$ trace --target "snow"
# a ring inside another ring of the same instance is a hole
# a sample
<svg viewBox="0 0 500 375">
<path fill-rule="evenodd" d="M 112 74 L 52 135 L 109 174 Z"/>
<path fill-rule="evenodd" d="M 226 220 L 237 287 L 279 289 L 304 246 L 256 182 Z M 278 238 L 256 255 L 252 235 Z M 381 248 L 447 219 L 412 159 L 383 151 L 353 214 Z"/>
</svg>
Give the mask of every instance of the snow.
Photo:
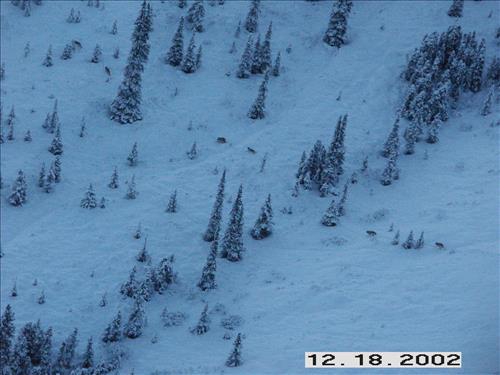
<svg viewBox="0 0 500 375">
<path fill-rule="evenodd" d="M 281 51 L 283 74 L 269 79 L 265 119 L 254 121 L 245 116 L 257 95 L 262 75 L 238 80 L 235 75 L 248 35 L 243 29 L 234 54 L 228 54 L 239 19 L 244 22 L 250 3 L 236 0 L 212 7 L 205 1 L 205 32 L 195 35 L 203 47 L 202 68 L 189 76 L 163 62 L 181 16 L 188 12 L 169 2 L 155 2 L 150 57 L 143 75 L 143 121 L 123 126 L 108 119 L 107 110 L 116 94 L 129 49 L 132 27 L 141 3 L 108 0 L 102 9 L 88 8 L 85 1 L 45 1 L 42 6 L 32 5 L 31 17 L 23 17 L 22 11 L 6 1 L 1 2 L 1 59 L 6 69 L 1 91 L 4 121 L 13 104 L 16 112 L 15 140 L 1 145 L 1 168 L 4 187 L 1 191 L 1 305 L 11 304 L 16 315 L 16 328 L 40 318 L 44 327 L 54 327 L 54 352 L 75 327 L 79 329 L 78 353 L 83 353 L 88 336 L 93 336 L 97 356 L 102 350 L 99 337 L 120 308 L 125 322 L 133 304 L 119 295 L 120 284 L 127 279 L 143 242 L 132 237 L 140 221 L 154 264 L 174 253 L 178 283 L 145 305 L 148 325 L 139 339 L 123 341 L 128 354 L 119 373 L 157 374 L 302 374 L 315 372 L 304 368 L 304 351 L 463 351 L 463 368 L 448 373 L 489 374 L 499 373 L 499 193 L 498 129 L 488 125 L 499 117 L 498 103 L 486 118 L 479 114 L 488 91 L 462 95 L 459 107 L 443 126 L 439 144 L 417 144 L 415 155 L 400 157 L 401 179 L 389 186 L 381 186 L 377 177 L 385 162 L 377 155 L 393 125 L 406 85 L 399 77 L 408 55 L 427 32 L 442 31 L 456 23 L 486 39 L 487 63 L 498 49 L 493 38 L 500 13 L 495 1 L 466 1 L 462 18 L 448 18 L 449 1 L 355 1 L 348 25 L 349 44 L 338 50 L 322 43 L 332 2 L 263 1 L 259 22 L 261 38 L 273 20 L 272 52 Z M 324 227 L 319 222 L 331 200 L 302 190 L 298 198 L 290 197 L 301 152 L 310 150 L 317 139 L 329 143 L 339 116 L 347 113 L 345 180 L 369 156 L 369 173 L 350 186 L 345 213 L 337 227 Z M 196 288 L 210 245 L 202 240 L 223 168 L 227 168 L 223 231 L 240 182 L 243 187 L 246 253 L 240 263 L 217 259 L 217 290 L 205 293 Z M 48 167 L 54 158 L 48 151 L 53 136 L 40 127 L 57 98 L 63 143 L 62 180 L 50 195 L 35 186 L 42 163 Z M 273 200 L 275 226 L 272 235 L 261 242 L 251 239 L 249 232 L 269 192 Z M 19 168 L 27 174 L 28 201 L 22 208 L 10 206 L 6 200 Z M 392 222 L 404 241 L 411 229 L 416 237 L 425 230 L 426 247 L 417 251 L 390 245 L 394 233 L 386 232 Z M 210 330 L 202 336 L 191 335 L 188 328 L 195 325 L 206 301 L 210 310 L 218 303 L 224 304 L 228 314 L 212 313 Z M 106 209 L 83 210 L 78 204 L 91 182 L 98 198 L 106 197 Z M 242 368 L 225 368 L 237 332 L 242 332 Z M 188 317 L 182 326 L 163 327 L 160 316 L 163 309 L 184 312 Z M 229 315 L 241 315 L 244 323 L 225 340 L 220 320 Z M 69 60 L 59 59 L 65 45 L 75 38 L 84 46 Z M 138 143 L 139 165 L 130 167 L 126 158 L 134 141 Z M 123 199 L 132 175 L 136 175 L 137 200 Z M 177 190 L 178 213 L 164 213 L 172 191 Z M 89 63 L 96 43 L 103 49 L 102 63 Z M 66 23 L 71 7 L 82 14 L 81 24 Z M 107 188 L 115 165 L 118 169 L 120 188 Z M 49 69 L 41 64 L 51 43 L 54 63 Z M 185 155 L 195 141 L 199 156 L 191 161 Z M 87 125 L 87 136 L 78 136 L 83 115 Z M 21 138 L 30 129 L 34 141 L 26 144 Z M 33 49 L 27 59 L 22 55 L 27 41 Z M 259 174 L 260 162 L 267 152 L 266 170 Z M 107 293 L 108 306 L 98 306 L 103 293 Z M 105 65 L 111 69 L 112 79 L 106 83 Z M 19 296 L 9 297 L 15 280 Z M 120 60 L 111 57 L 116 46 L 120 48 Z M 378 232 L 374 240 L 366 235 L 366 229 Z M 36 303 L 42 289 L 47 303 Z M 445 243 L 444 251 L 432 246 L 437 241 Z M 294 213 L 285 215 L 280 209 L 291 206 Z M 118 35 L 109 33 L 116 18 Z M 229 143 L 217 144 L 216 138 L 224 136 Z M 184 32 L 185 47 L 192 34 Z M 355 372 L 336 369 L 335 374 Z"/>
</svg>

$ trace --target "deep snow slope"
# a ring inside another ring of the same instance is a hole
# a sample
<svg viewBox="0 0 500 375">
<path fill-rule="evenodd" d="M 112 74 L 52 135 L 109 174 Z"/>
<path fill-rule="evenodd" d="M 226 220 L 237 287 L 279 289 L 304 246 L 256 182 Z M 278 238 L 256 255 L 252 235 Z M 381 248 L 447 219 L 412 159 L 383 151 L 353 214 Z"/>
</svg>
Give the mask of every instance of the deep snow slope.
<svg viewBox="0 0 500 375">
<path fill-rule="evenodd" d="M 46 1 L 27 18 L 6 0 L 1 2 L 1 61 L 6 63 L 6 79 L 0 84 L 4 120 L 13 104 L 17 115 L 16 139 L 1 146 L 1 169 L 4 186 L 1 192 L 1 303 L 13 305 L 17 326 L 41 318 L 43 326 L 53 326 L 55 347 L 76 326 L 80 332 L 80 352 L 89 335 L 97 339 L 119 308 L 127 316 L 131 302 L 122 300 L 118 290 L 132 268 L 143 241 L 131 238 L 138 222 L 142 223 L 154 261 L 174 253 L 179 281 L 166 295 L 156 296 L 146 306 L 148 325 L 141 338 L 123 341 L 128 354 L 119 373 L 158 374 L 299 374 L 315 372 L 303 368 L 304 351 L 463 351 L 463 369 L 446 373 L 491 374 L 499 372 L 498 127 L 488 126 L 499 114 L 498 110 L 487 117 L 478 115 L 486 94 L 465 95 L 443 128 L 438 145 L 418 144 L 416 155 L 400 157 L 401 179 L 384 188 L 376 177 L 384 163 L 377 153 L 390 130 L 406 86 L 399 77 L 408 55 L 428 32 L 443 31 L 456 22 L 486 39 L 488 62 L 497 48 L 493 39 L 500 15 L 497 1 L 466 2 L 462 19 L 447 17 L 448 1 L 355 1 L 349 24 L 350 43 L 337 51 L 321 42 L 332 3 L 298 1 L 263 1 L 259 27 L 262 34 L 273 21 L 272 52 L 282 51 L 283 75 L 270 80 L 266 119 L 252 122 L 246 116 L 262 78 L 238 79 L 233 77 L 248 36 L 244 31 L 237 41 L 237 54 L 229 54 L 236 25 L 247 16 L 248 2 L 227 0 L 224 6 L 206 6 L 206 31 L 195 37 L 203 46 L 203 67 L 190 76 L 163 63 L 180 16 L 187 13 L 172 3 L 155 1 L 150 57 L 143 76 L 143 121 L 123 127 L 107 119 L 107 109 L 116 94 L 130 44 L 131 27 L 141 4 L 130 1 L 104 1 L 102 9 L 88 8 L 85 1 Z M 310 191 L 291 198 L 294 175 L 302 150 L 309 150 L 317 139 L 330 142 L 338 115 L 349 114 L 346 141 L 346 177 L 359 168 L 365 156 L 369 157 L 369 172 L 350 188 L 346 215 L 338 227 L 326 228 L 319 221 L 330 200 Z M 240 182 L 244 187 L 246 255 L 242 263 L 218 262 L 218 290 L 205 294 L 195 288 L 210 245 L 200 239 L 209 217 L 221 169 L 228 168 L 224 222 Z M 222 314 L 213 312 L 210 332 L 194 337 L 188 330 L 197 320 L 205 302 L 224 305 L 228 314 L 242 316 L 244 366 L 232 370 L 223 366 L 234 340 L 223 340 Z M 64 148 L 62 181 L 50 195 L 35 187 L 40 164 L 54 159 L 47 149 L 53 137 L 40 127 L 50 109 L 58 98 Z M 270 238 L 257 242 L 247 234 L 268 193 L 272 193 L 276 230 Z M 22 209 L 7 205 L 6 198 L 19 167 L 28 174 L 29 201 Z M 389 245 L 394 233 L 387 232 L 392 222 L 404 239 L 410 231 L 425 231 L 426 247 L 416 252 Z M 78 206 L 89 182 L 108 200 L 107 209 L 85 210 Z M 188 314 L 184 326 L 163 328 L 159 315 L 164 308 Z M 69 61 L 59 59 L 65 44 L 77 38 L 84 47 Z M 139 198 L 125 201 L 125 180 L 135 175 Z M 136 140 L 139 148 L 139 166 L 129 168 L 125 159 Z M 178 189 L 179 213 L 164 213 L 169 195 Z M 118 167 L 121 186 L 117 191 L 107 187 L 114 166 Z M 103 63 L 88 62 L 96 42 L 103 48 Z M 81 24 L 69 24 L 65 21 L 72 7 L 82 12 Z M 50 43 L 54 52 L 54 66 L 48 69 L 41 64 Z M 190 161 L 185 154 L 196 140 L 200 156 Z M 85 117 L 89 135 L 78 138 L 81 116 Z M 25 144 L 21 137 L 30 128 L 34 142 Z M 48 301 L 41 306 L 35 302 L 42 288 Z M 29 40 L 33 52 L 25 59 L 22 50 Z M 16 280 L 19 296 L 12 299 L 9 292 Z M 108 33 L 115 18 L 118 22 L 118 35 Z M 103 293 L 108 293 L 108 306 L 97 305 Z M 268 153 L 265 173 L 258 173 L 262 159 Z M 121 48 L 120 60 L 111 57 L 115 46 Z M 376 239 L 367 238 L 365 230 L 377 230 Z M 106 83 L 105 65 L 112 70 L 112 79 Z M 434 241 L 444 242 L 446 250 L 435 249 Z M 215 143 L 218 136 L 227 137 L 228 144 Z M 293 214 L 281 213 L 283 207 L 292 207 Z"/>
</svg>

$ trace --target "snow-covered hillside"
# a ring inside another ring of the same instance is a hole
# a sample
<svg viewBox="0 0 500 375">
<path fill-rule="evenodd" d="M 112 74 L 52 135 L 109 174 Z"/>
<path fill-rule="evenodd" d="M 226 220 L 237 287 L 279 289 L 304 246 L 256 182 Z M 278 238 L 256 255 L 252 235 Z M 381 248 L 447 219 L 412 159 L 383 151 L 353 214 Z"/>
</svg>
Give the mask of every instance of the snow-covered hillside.
<svg viewBox="0 0 500 375">
<path fill-rule="evenodd" d="M 175 1 L 152 1 L 153 27 L 149 39 L 151 49 L 142 76 L 142 121 L 123 125 L 109 119 L 108 111 L 121 82 L 141 1 L 101 0 L 99 8 L 87 6 L 87 1 L 43 1 L 39 7 L 32 2 L 29 18 L 9 1 L 1 1 L 1 62 L 6 67 L 1 87 L 3 135 L 12 105 L 15 109 L 14 140 L 1 143 L 1 311 L 9 303 L 15 314 L 16 335 L 25 324 L 40 319 L 43 328 L 53 327 L 53 360 L 62 342 L 77 327 L 79 342 L 74 362 L 79 364 L 89 337 L 93 337 L 96 362 L 104 358 L 109 346 L 101 341 L 102 333 L 120 310 L 126 322 L 133 305 L 119 290 L 135 265 L 140 279 L 147 268 L 135 259 L 146 238 L 153 265 L 173 254 L 177 281 L 144 305 L 148 322 L 140 338 L 123 338 L 118 345 L 125 352 L 118 374 L 302 374 L 316 371 L 304 368 L 304 351 L 462 351 L 463 367 L 448 373 L 499 374 L 499 127 L 494 125 L 499 118 L 498 89 L 489 115 L 480 114 L 489 89 L 464 93 L 442 127 L 438 144 L 417 143 L 415 154 L 399 156 L 400 179 L 385 187 L 379 183 L 386 159 L 379 155 L 409 86 L 401 77 L 409 55 L 429 32 L 442 32 L 456 24 L 486 41 L 486 68 L 498 51 L 499 2 L 466 0 L 461 18 L 446 15 L 452 1 L 355 1 L 348 22 L 348 43 L 337 50 L 322 41 L 332 7 L 332 1 L 261 1 L 258 28 L 262 41 L 272 20 L 272 59 L 281 51 L 281 76 L 269 78 L 265 119 L 251 120 L 246 114 L 257 96 L 263 74 L 240 80 L 235 75 L 249 35 L 243 26 L 251 2 L 243 1 L 205 2 L 204 32 L 196 33 L 195 43 L 203 48 L 201 68 L 189 75 L 164 62 L 180 20 L 192 3 L 181 9 Z M 354 171 L 359 182 L 350 185 L 344 214 L 336 227 L 321 226 L 321 219 L 332 199 L 301 188 L 298 197 L 292 197 L 298 161 L 319 139 L 327 146 L 334 134 L 338 117 L 347 114 L 344 171 L 337 189 L 339 193 Z M 204 292 L 196 288 L 211 245 L 203 239 L 223 169 L 227 170 L 221 238 L 240 184 L 243 188 L 245 254 L 239 263 L 217 258 L 216 289 Z M 49 195 L 36 185 L 42 162 L 48 168 L 55 158 L 48 150 L 54 136 L 41 127 L 57 99 L 63 146 L 61 180 Z M 249 233 L 268 194 L 272 195 L 275 222 L 272 236 L 255 241 Z M 23 169 L 28 187 L 26 204 L 17 208 L 7 202 L 18 170 Z M 403 242 L 412 229 L 416 237 L 425 232 L 424 248 L 407 250 L 390 244 L 397 229 Z M 242 367 L 231 368 L 225 366 L 238 331 L 242 334 Z M 107 207 L 88 210 L 79 206 L 90 183 Z M 207 302 L 211 324 L 204 336 L 190 333 Z M 161 315 L 164 309 L 185 314 L 186 320 L 179 326 L 164 327 Z M 65 45 L 76 39 L 80 44 L 69 60 L 60 59 Z M 406 373 L 401 370 L 335 370 L 326 373 Z M 132 175 L 139 194 L 135 200 L 124 199 Z M 178 212 L 165 213 L 169 197 L 176 189 Z M 231 315 L 240 317 L 240 325 L 231 330 L 220 324 Z M 130 167 L 126 158 L 137 141 L 138 165 Z M 96 43 L 102 48 L 102 62 L 90 63 Z M 67 23 L 71 8 L 81 14 L 81 23 Z M 108 187 L 115 166 L 119 177 L 119 189 Z M 41 65 L 51 44 L 54 66 Z M 195 141 L 199 155 L 192 160 L 186 156 Z M 187 47 L 192 32 L 186 24 L 183 46 Z M 140 222 L 143 234 L 141 240 L 133 237 Z M 405 370 L 437 374 L 444 370 Z M 79 137 L 83 117 L 87 135 Z M 241 20 L 241 35 L 235 39 L 235 30 Z M 22 141 L 29 129 L 33 141 Z M 359 171 L 367 156 L 368 170 Z M 110 33 L 116 19 L 118 33 Z M 402 131 L 410 123 L 401 119 Z M 18 296 L 10 296 L 15 283 Z M 229 53 L 234 40 L 237 52 Z M 42 292 L 46 303 L 37 303 Z M 99 306 L 104 294 L 107 306 Z M 120 58 L 112 57 L 118 46 Z"/>
</svg>

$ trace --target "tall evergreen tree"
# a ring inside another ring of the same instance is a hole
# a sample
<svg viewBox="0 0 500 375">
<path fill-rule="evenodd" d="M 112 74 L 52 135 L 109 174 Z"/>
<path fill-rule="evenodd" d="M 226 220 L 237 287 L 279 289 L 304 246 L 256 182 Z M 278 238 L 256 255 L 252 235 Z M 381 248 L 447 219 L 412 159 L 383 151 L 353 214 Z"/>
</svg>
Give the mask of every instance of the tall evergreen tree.
<svg viewBox="0 0 500 375">
<path fill-rule="evenodd" d="M 111 179 L 108 185 L 109 188 L 114 189 L 118 188 L 119 186 L 117 167 L 115 165 L 114 169 Z"/>
<path fill-rule="evenodd" d="M 73 46 L 70 44 L 72 43 L 69 43 L 64 47 L 63 52 L 61 55 L 61 59 L 63 60 L 67 60 L 72 58 L 73 54 Z"/>
<path fill-rule="evenodd" d="M 18 170 L 18 175 L 12 187 L 12 191 L 8 199 L 9 203 L 14 206 L 22 206 L 27 200 L 27 185 L 25 180 L 25 176 L 22 170 Z"/>
<path fill-rule="evenodd" d="M 398 178 L 398 174 L 399 174 L 397 166 L 397 159 L 399 155 L 398 151 L 396 148 L 390 155 L 385 168 L 382 174 L 381 183 L 383 185 L 389 185 L 391 184 L 393 180 L 397 180 Z"/>
<path fill-rule="evenodd" d="M 84 368 L 88 369 L 93 367 L 94 365 L 94 359 L 93 342 L 92 337 L 90 337 L 87 343 L 87 345 L 84 353 L 82 362 L 81 367 Z"/>
<path fill-rule="evenodd" d="M 233 345 L 233 349 L 225 364 L 226 364 L 227 367 L 238 367 L 242 365 L 243 363 L 241 356 L 241 345 L 242 347 L 241 333 L 238 333 Z"/>
<path fill-rule="evenodd" d="M 136 166 L 138 162 L 138 149 L 137 142 L 134 142 L 132 149 L 127 158 L 128 164 L 131 166 Z"/>
<path fill-rule="evenodd" d="M 182 70 L 183 72 L 188 74 L 193 73 L 196 71 L 196 66 L 195 45 L 194 33 L 191 39 L 186 53 L 184 57 L 184 59 L 182 63 Z"/>
<path fill-rule="evenodd" d="M 183 36 L 184 18 L 181 16 L 177 30 L 172 40 L 172 43 L 166 58 L 167 63 L 173 66 L 179 66 L 183 59 Z"/>
<path fill-rule="evenodd" d="M 197 285 L 202 291 L 205 291 L 214 289 L 218 286 L 215 279 L 216 269 L 216 260 L 218 249 L 219 228 L 217 228 L 214 234 L 214 238 L 210 246 L 210 252 L 207 258 L 206 263 L 203 269 L 201 277 Z"/>
<path fill-rule="evenodd" d="M 45 67 L 50 67 L 53 65 L 52 52 L 52 46 L 50 45 L 47 52 L 46 56 L 42 63 L 42 65 L 47 66 Z"/>
<path fill-rule="evenodd" d="M 271 22 L 266 33 L 264 42 L 263 42 L 260 53 L 261 53 L 261 72 L 265 72 L 272 67 L 271 48 L 272 26 L 272 22 Z"/>
<path fill-rule="evenodd" d="M 138 297 L 134 302 L 134 306 L 127 322 L 124 326 L 124 330 L 123 332 L 126 337 L 133 339 L 137 338 L 142 335 L 143 330 L 146 323 L 146 318 L 142 300 Z"/>
<path fill-rule="evenodd" d="M 176 189 L 170 197 L 166 211 L 166 212 L 170 213 L 174 213 L 177 212 L 177 196 Z"/>
<path fill-rule="evenodd" d="M 14 374 L 25 375 L 30 375 L 32 366 L 30 357 L 28 351 L 28 343 L 25 335 L 19 334 L 17 338 L 16 343 L 14 347 L 11 362 L 11 369 Z"/>
<path fill-rule="evenodd" d="M 234 202 L 230 215 L 228 226 L 223 238 L 221 256 L 222 257 L 234 262 L 241 260 L 244 251 L 243 238 L 243 214 L 242 189 L 242 185 L 240 185 L 237 196 Z"/>
<path fill-rule="evenodd" d="M 414 248 L 415 244 L 414 243 L 413 235 L 413 231 L 410 231 L 409 235 L 407 239 L 402 245 L 403 248 L 408 249 Z"/>
<path fill-rule="evenodd" d="M 121 338 L 121 313 L 119 310 L 116 316 L 110 324 L 106 328 L 102 337 L 102 341 L 105 343 L 116 342 L 120 340 Z"/>
<path fill-rule="evenodd" d="M 15 330 L 14 321 L 15 316 L 10 305 L 8 304 L 5 309 L 1 317 L 0 326 L 0 362 L 3 366 L 7 367 L 10 362 L 12 354 L 12 345 L 13 343 Z"/>
<path fill-rule="evenodd" d="M 61 180 L 61 170 L 62 172 L 61 165 L 61 160 L 59 156 L 56 156 L 56 157 L 51 167 L 53 169 L 54 175 L 54 182 L 59 183 Z"/>
<path fill-rule="evenodd" d="M 206 241 L 213 241 L 215 238 L 215 234 L 219 231 L 221 222 L 222 214 L 222 210 L 224 198 L 224 194 L 226 175 L 226 170 L 224 170 L 221 177 L 218 187 L 216 197 L 211 214 L 207 228 L 202 238 Z"/>
<path fill-rule="evenodd" d="M 258 96 L 252 105 L 247 115 L 250 119 L 263 119 L 265 116 L 265 102 L 267 94 L 267 86 L 269 79 L 269 75 L 267 72 L 259 88 Z"/>
<path fill-rule="evenodd" d="M 262 49 L 260 41 L 260 35 L 258 35 L 257 38 L 254 48 L 252 58 L 251 69 L 251 73 L 254 74 L 258 74 L 262 72 Z"/>
<path fill-rule="evenodd" d="M 399 116 L 398 116 L 388 137 L 381 152 L 382 156 L 386 157 L 386 158 L 390 156 L 391 153 L 395 146 L 397 148 L 399 144 L 399 123 L 400 119 Z"/>
<path fill-rule="evenodd" d="M 102 51 L 100 46 L 98 45 L 100 44 L 96 44 L 93 54 L 91 58 L 90 62 L 94 63 L 98 63 L 101 61 L 102 57 Z"/>
<path fill-rule="evenodd" d="M 257 31 L 258 23 L 258 18 L 260 11 L 259 7 L 260 5 L 260 0 L 252 0 L 249 11 L 246 18 L 245 23 L 245 28 L 249 33 L 253 33 Z"/>
<path fill-rule="evenodd" d="M 136 257 L 136 260 L 143 263 L 148 262 L 151 258 L 148 252 L 146 247 L 147 243 L 147 238 L 145 238 L 143 246 L 139 252 Z"/>
<path fill-rule="evenodd" d="M 328 27 L 323 37 L 323 41 L 327 44 L 331 46 L 339 48 L 346 43 L 347 21 L 347 15 L 346 8 L 342 6 L 341 2 L 337 0 L 334 4 L 331 13 L 329 22 Z"/>
<path fill-rule="evenodd" d="M 174 273 L 173 268 L 174 257 L 172 256 L 167 258 L 163 258 L 160 262 L 156 270 L 157 279 L 156 280 L 155 289 L 158 293 L 162 294 L 168 287 L 170 285 L 174 283 L 176 278 L 176 274 Z"/>
<path fill-rule="evenodd" d="M 88 189 L 87 190 L 83 199 L 81 200 L 80 207 L 88 209 L 92 209 L 97 207 L 97 202 L 95 193 L 92 184 L 90 184 Z"/>
<path fill-rule="evenodd" d="M 131 179 L 127 184 L 128 185 L 127 192 L 125 196 L 125 198 L 130 200 L 132 199 L 136 199 L 138 194 L 137 189 L 136 191 L 135 175 L 133 175 Z"/>
<path fill-rule="evenodd" d="M 338 205 L 338 215 L 340 216 L 344 216 L 345 214 L 345 205 L 347 198 L 348 187 L 348 183 L 346 181 L 346 184 L 344 186 L 342 195 Z"/>
<path fill-rule="evenodd" d="M 246 78 L 250 77 L 252 62 L 252 41 L 253 43 L 252 35 L 250 35 L 247 42 L 244 52 L 243 52 L 236 76 L 239 78 Z"/>
<path fill-rule="evenodd" d="M 280 76 L 281 72 L 281 54 L 279 51 L 275 60 L 274 65 L 272 69 L 272 72 L 273 76 L 277 77 Z"/>
<path fill-rule="evenodd" d="M 271 204 L 271 195 L 269 194 L 264 204 L 261 209 L 260 215 L 257 219 L 251 232 L 251 235 L 254 239 L 259 240 L 268 237 L 272 232 L 273 228 L 273 224 L 274 224 L 272 220 L 273 216 L 273 212 Z"/>
<path fill-rule="evenodd" d="M 205 306 L 202 312 L 198 322 L 196 326 L 191 329 L 191 333 L 198 335 L 202 335 L 209 331 L 210 319 L 208 315 L 208 304 L 205 304 Z"/>
<path fill-rule="evenodd" d="M 7 119 L 6 124 L 8 131 L 7 136 L 7 140 L 11 141 L 15 139 L 14 134 L 14 126 L 16 117 L 14 109 L 14 106 L 12 106 L 11 110 Z"/>
<path fill-rule="evenodd" d="M 42 165 L 39 173 L 38 182 L 38 187 L 42 188 L 43 186 L 44 188 L 45 180 L 45 163 L 42 163 Z"/>
<path fill-rule="evenodd" d="M 55 134 L 50 146 L 48 150 L 54 155 L 61 155 L 63 152 L 63 144 L 61 138 L 61 136 L 60 127 L 58 126 L 55 132 Z"/>
<path fill-rule="evenodd" d="M 452 4 L 449 9 L 447 14 L 451 17 L 462 17 L 463 8 L 464 4 L 464 0 L 453 0 Z"/>
<path fill-rule="evenodd" d="M 62 342 L 56 362 L 56 368 L 63 370 L 68 370 L 72 368 L 73 364 L 73 360 L 75 356 L 75 352 L 78 341 L 77 339 L 78 331 L 76 327 L 71 334 Z"/>
<path fill-rule="evenodd" d="M 326 226 L 336 226 L 340 215 L 339 214 L 338 206 L 336 203 L 334 199 L 333 198 L 327 210 L 323 216 L 321 223 Z"/>
<path fill-rule="evenodd" d="M 187 20 L 191 25 L 195 32 L 204 32 L 203 20 L 205 15 L 205 11 L 203 3 L 203 0 L 196 0 L 188 10 Z"/>
</svg>

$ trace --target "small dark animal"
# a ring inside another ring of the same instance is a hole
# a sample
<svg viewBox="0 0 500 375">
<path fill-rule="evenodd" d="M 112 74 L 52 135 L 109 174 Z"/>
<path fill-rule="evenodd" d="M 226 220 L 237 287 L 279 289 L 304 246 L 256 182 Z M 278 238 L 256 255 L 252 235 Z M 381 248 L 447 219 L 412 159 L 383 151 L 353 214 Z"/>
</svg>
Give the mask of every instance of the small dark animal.
<svg viewBox="0 0 500 375">
<path fill-rule="evenodd" d="M 369 237 L 375 237 L 377 233 L 376 232 L 371 230 L 367 230 L 366 232 Z"/>
<path fill-rule="evenodd" d="M 247 149 L 250 153 L 255 154 L 256 152 L 253 148 L 247 147 Z"/>
<path fill-rule="evenodd" d="M 217 137 L 217 143 L 223 144 L 227 142 L 225 137 Z"/>
<path fill-rule="evenodd" d="M 439 242 L 435 242 L 436 247 L 439 249 L 444 249 L 444 247 L 445 247 L 443 243 Z"/>
</svg>

